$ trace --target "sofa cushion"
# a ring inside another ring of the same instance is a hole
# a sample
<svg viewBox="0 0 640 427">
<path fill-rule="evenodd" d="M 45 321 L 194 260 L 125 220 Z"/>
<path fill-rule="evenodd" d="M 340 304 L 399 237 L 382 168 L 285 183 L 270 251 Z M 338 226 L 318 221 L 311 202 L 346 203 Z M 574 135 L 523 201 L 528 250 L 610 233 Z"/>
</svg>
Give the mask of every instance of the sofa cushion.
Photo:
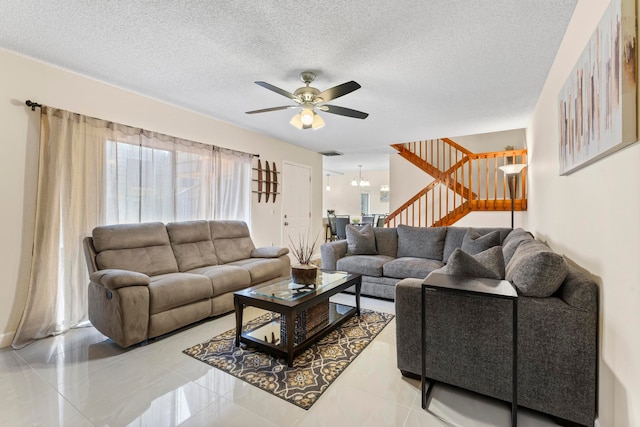
<svg viewBox="0 0 640 427">
<path fill-rule="evenodd" d="M 507 245 L 512 239 L 516 238 L 527 237 L 531 240 L 535 237 L 530 233 L 522 228 L 517 228 L 512 230 L 511 231 L 507 236 L 506 236 L 502 242 L 503 246 Z"/>
<path fill-rule="evenodd" d="M 155 314 L 198 301 L 213 297 L 213 289 L 210 281 L 208 277 L 202 275 L 186 273 L 171 273 L 151 277 L 151 282 L 149 285 L 149 314 Z"/>
<path fill-rule="evenodd" d="M 447 263 L 446 268 L 447 274 L 458 276 L 469 277 L 486 278 L 500 280 L 505 279 L 505 266 L 501 246 L 495 246 L 477 254 L 470 254 L 461 249 L 456 249 L 451 255 Z"/>
<path fill-rule="evenodd" d="M 245 269 L 249 272 L 251 279 L 251 284 L 258 284 L 278 277 L 281 275 L 282 267 L 282 262 L 278 259 L 252 258 L 250 259 L 240 260 L 229 263 L 230 266 L 238 266 Z"/>
<path fill-rule="evenodd" d="M 168 223 L 166 227 L 174 254 L 180 271 L 188 271 L 198 267 L 216 265 L 218 262 L 211 237 L 209 225 L 207 221 L 186 221 L 184 222 L 178 222 Z"/>
<path fill-rule="evenodd" d="M 376 243 L 376 247 L 378 254 L 388 256 L 393 258 L 397 257 L 398 245 L 398 237 L 396 228 L 373 227 Z"/>
<path fill-rule="evenodd" d="M 445 239 L 442 262 L 446 262 L 455 249 L 461 248 L 465 235 L 469 228 L 467 227 L 448 226 Z M 476 227 L 475 229 L 481 236 L 498 230 L 500 237 L 500 245 L 503 241 L 513 229 L 507 228 L 498 228 Z"/>
<path fill-rule="evenodd" d="M 377 255 L 376 242 L 375 237 L 373 232 L 373 228 L 371 224 L 367 224 L 359 228 L 349 224 L 346 226 L 347 252 L 348 255 Z"/>
<path fill-rule="evenodd" d="M 505 243 L 506 242 L 503 246 L 503 254 L 505 261 L 505 265 L 508 266 L 513 256 L 517 249 L 521 244 L 525 242 L 532 241 L 533 237 L 527 232 L 523 233 L 518 233 L 514 236 L 506 236 L 509 238 L 505 239 Z"/>
<path fill-rule="evenodd" d="M 554 252 L 542 242 L 533 240 L 531 241 L 523 242 L 516 250 L 506 269 L 506 279 L 512 282 L 517 288 L 522 295 L 534 297 L 548 297 L 555 293 L 566 278 L 568 271 L 567 264 L 562 256 Z"/>
<path fill-rule="evenodd" d="M 211 266 L 198 268 L 190 271 L 190 273 L 198 274 L 206 276 L 210 281 L 213 288 L 213 296 L 215 297 L 226 293 L 243 289 L 249 287 L 251 284 L 251 277 L 248 270 L 239 266 L 227 265 L 218 265 L 216 266 Z"/>
<path fill-rule="evenodd" d="M 483 235 L 473 228 L 469 228 L 465 234 L 462 242 L 461 249 L 468 254 L 475 255 L 495 246 L 500 246 L 500 232 L 497 230 Z"/>
<path fill-rule="evenodd" d="M 368 276 L 379 277 L 383 276 L 383 265 L 387 262 L 393 260 L 393 258 L 385 255 L 356 255 L 352 256 L 347 256 L 339 259 L 336 264 L 337 271 L 347 271 L 353 273 L 357 273 Z"/>
<path fill-rule="evenodd" d="M 385 277 L 400 278 L 398 279 L 411 278 L 424 279 L 434 270 L 440 268 L 444 265 L 441 261 L 437 260 L 412 257 L 400 257 L 384 264 L 383 269 L 383 273 Z"/>
<path fill-rule="evenodd" d="M 96 264 L 99 269 L 118 269 L 134 271 L 151 276 L 169 273 L 178 272 L 178 266 L 172 250 L 167 232 L 163 223 L 158 222 L 154 223 L 134 224 L 120 224 L 95 227 L 92 232 L 94 249 L 96 249 Z"/>
<path fill-rule="evenodd" d="M 398 242 L 398 248 L 397 257 L 413 257 L 437 260 L 442 260 L 446 227 L 414 227 L 403 225 L 397 226 Z"/>
<path fill-rule="evenodd" d="M 250 236 L 250 232 L 246 223 L 242 221 L 221 220 L 209 221 L 213 244 L 218 258 L 219 263 L 227 263 L 250 258 L 252 252 L 255 248 L 254 244 Z"/>
</svg>

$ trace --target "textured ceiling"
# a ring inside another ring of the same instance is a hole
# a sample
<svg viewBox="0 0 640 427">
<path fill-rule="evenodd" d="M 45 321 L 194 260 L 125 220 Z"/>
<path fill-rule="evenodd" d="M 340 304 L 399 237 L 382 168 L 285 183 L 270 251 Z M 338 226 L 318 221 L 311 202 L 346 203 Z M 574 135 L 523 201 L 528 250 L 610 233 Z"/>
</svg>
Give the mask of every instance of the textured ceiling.
<svg viewBox="0 0 640 427">
<path fill-rule="evenodd" d="M 0 46 L 4 48 L 297 145 L 316 151 L 338 150 L 346 156 L 325 159 L 325 168 L 335 170 L 376 169 L 376 153 L 389 152 L 389 144 L 429 138 L 482 133 L 526 127 L 569 21 L 577 0 L 516 0 L 316 1 L 114 1 L 91 2 L 84 0 L 48 1 L 4 0 L 0 6 Z M 365 121 L 324 113 L 325 128 L 300 131 L 288 124 L 295 109 L 246 116 L 245 111 L 292 104 L 288 99 L 252 83 L 260 79 L 291 92 L 300 87 L 299 72 L 310 69 L 318 74 L 313 86 L 323 90 L 353 79 L 363 87 L 330 103 L 367 112 L 369 116 Z"/>
</svg>

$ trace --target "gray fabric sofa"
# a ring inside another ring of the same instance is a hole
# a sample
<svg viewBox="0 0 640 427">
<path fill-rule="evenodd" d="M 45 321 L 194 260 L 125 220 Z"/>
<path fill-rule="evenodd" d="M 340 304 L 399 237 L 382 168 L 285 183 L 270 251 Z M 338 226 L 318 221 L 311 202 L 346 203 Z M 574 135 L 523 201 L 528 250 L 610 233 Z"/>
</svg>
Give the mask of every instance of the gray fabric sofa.
<svg viewBox="0 0 640 427">
<path fill-rule="evenodd" d="M 462 247 L 464 238 L 469 228 L 465 227 L 412 227 L 401 225 L 396 228 L 371 227 L 375 243 L 373 247 L 363 251 L 358 248 L 349 248 L 347 239 L 321 244 L 322 268 L 362 274 L 362 295 L 395 300 L 395 288 L 397 283 L 406 278 L 425 279 L 432 271 L 442 268 L 455 249 Z M 511 228 L 476 228 L 477 232 L 482 235 L 497 232 L 501 244 L 507 235 L 511 232 Z M 347 232 L 354 230 L 347 228 Z"/>
<path fill-rule="evenodd" d="M 599 296 L 597 285 L 589 275 L 522 229 L 477 229 L 479 233 L 486 236 L 493 232 L 499 232 L 505 279 L 515 285 L 518 292 L 518 404 L 573 423 L 593 426 L 597 411 L 597 371 Z M 468 228 L 458 227 L 445 227 L 427 232 L 416 228 L 399 226 L 398 229 L 373 229 L 377 255 L 347 254 L 357 252 L 359 248 L 350 248 L 348 241 L 330 242 L 321 247 L 323 268 L 335 268 L 364 274 L 362 292 L 372 296 L 395 299 L 397 343 L 397 366 L 404 376 L 420 377 L 422 363 L 421 344 L 421 285 L 430 272 L 446 273 L 475 270 L 465 265 L 454 268 L 452 260 L 460 255 Z M 426 292 L 425 304 L 427 356 L 425 360 L 427 378 L 511 402 L 511 306 L 510 301 L 450 293 Z M 411 245 L 399 243 L 413 233 Z M 475 255 L 480 259 L 488 250 Z"/>
<path fill-rule="evenodd" d="M 124 224 L 95 227 L 91 237 L 84 238 L 84 246 L 90 277 L 88 297 L 89 320 L 98 330 L 121 346 L 126 347 L 162 335 L 211 316 L 219 315 L 233 310 L 233 292 L 247 287 L 275 282 L 290 277 L 289 248 L 279 247 L 255 248 L 246 223 L 239 221 L 188 221 L 165 224 L 161 223 Z"/>
</svg>

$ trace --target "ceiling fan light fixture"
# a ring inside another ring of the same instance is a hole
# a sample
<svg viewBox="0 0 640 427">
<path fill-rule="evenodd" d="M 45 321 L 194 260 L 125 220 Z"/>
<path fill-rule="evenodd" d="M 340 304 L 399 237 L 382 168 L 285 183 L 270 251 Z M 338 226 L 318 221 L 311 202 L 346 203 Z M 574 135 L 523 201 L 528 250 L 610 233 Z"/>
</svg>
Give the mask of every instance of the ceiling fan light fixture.
<svg viewBox="0 0 640 427">
<path fill-rule="evenodd" d="M 314 116 L 313 121 L 311 125 L 314 130 L 317 129 L 322 128 L 325 124 L 325 123 L 321 116 L 315 113 L 314 112 Z"/>
<path fill-rule="evenodd" d="M 308 108 L 304 108 L 300 114 L 300 119 L 303 125 L 307 126 L 311 125 L 314 121 L 314 114 L 315 114 L 313 110 Z"/>
<path fill-rule="evenodd" d="M 303 129 L 304 126 L 300 116 L 302 116 L 299 114 L 295 114 L 290 121 L 290 124 L 298 129 Z"/>
</svg>

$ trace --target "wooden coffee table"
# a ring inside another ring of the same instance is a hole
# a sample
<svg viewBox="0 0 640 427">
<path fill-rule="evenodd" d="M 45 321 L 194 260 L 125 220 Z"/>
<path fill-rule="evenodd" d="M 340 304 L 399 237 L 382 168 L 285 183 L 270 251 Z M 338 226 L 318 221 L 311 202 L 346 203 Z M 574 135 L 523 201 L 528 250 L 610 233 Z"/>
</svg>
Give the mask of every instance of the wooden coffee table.
<svg viewBox="0 0 640 427">
<path fill-rule="evenodd" d="M 339 271 L 319 270 L 316 284 L 312 286 L 305 286 L 294 284 L 291 279 L 255 288 L 250 288 L 234 293 L 234 302 L 236 321 L 236 334 L 235 345 L 238 346 L 242 343 L 255 347 L 262 351 L 287 359 L 288 366 L 292 367 L 295 356 L 336 328 L 353 315 L 360 316 L 361 275 Z M 282 314 L 281 318 L 242 332 L 244 306 L 252 306 Z M 355 285 L 355 307 L 329 302 L 330 297 Z"/>
</svg>

